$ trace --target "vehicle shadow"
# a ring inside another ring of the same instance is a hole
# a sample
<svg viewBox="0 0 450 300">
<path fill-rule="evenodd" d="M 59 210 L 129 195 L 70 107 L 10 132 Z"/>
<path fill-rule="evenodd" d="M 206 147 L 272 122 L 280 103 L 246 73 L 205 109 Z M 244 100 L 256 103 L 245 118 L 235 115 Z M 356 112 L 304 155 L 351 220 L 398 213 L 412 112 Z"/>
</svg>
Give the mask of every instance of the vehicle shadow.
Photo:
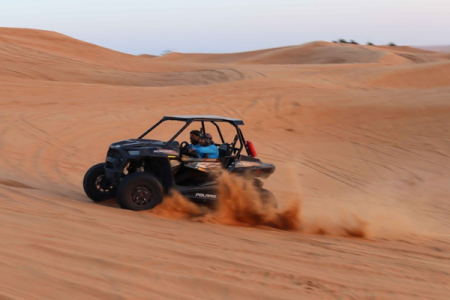
<svg viewBox="0 0 450 300">
<path fill-rule="evenodd" d="M 109 207 L 120 208 L 115 198 L 111 198 L 113 199 L 109 199 L 101 202 L 93 202 L 96 204 L 103 206 Z"/>
</svg>

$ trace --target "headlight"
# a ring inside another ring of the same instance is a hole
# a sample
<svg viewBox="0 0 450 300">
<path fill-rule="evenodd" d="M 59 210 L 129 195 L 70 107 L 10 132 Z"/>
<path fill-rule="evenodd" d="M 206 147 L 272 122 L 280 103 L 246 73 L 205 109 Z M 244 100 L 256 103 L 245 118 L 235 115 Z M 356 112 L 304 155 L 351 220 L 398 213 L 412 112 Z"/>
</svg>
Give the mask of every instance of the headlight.
<svg viewBox="0 0 450 300">
<path fill-rule="evenodd" d="M 138 150 L 132 150 L 127 152 L 130 154 L 128 155 L 135 156 L 140 154 L 140 151 Z"/>
</svg>

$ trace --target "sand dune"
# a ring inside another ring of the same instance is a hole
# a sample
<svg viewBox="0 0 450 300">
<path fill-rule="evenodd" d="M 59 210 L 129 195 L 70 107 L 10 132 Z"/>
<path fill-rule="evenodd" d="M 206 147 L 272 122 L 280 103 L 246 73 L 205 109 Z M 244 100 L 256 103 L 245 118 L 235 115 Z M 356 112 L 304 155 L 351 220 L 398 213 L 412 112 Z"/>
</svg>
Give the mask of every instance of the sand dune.
<svg viewBox="0 0 450 300">
<path fill-rule="evenodd" d="M 416 46 L 416 48 L 422 49 L 430 51 L 439 52 L 450 52 L 450 45 L 438 45 L 434 46 Z"/>
<path fill-rule="evenodd" d="M 208 63 L 241 63 L 264 64 L 309 64 L 354 63 L 365 63 L 378 62 L 380 58 L 384 56 L 385 52 L 377 49 L 371 50 L 363 46 L 358 46 L 328 43 L 329 42 L 315 42 L 298 46 L 293 46 L 249 52 L 230 54 L 189 54 L 171 53 L 157 59 L 162 61 L 181 62 Z"/>
<path fill-rule="evenodd" d="M 425 49 L 417 48 L 409 46 L 394 46 L 380 45 L 378 46 L 371 46 L 373 47 L 389 51 L 390 52 L 400 53 L 405 52 L 415 54 L 437 54 L 433 51 L 427 50 Z"/>
<path fill-rule="evenodd" d="M 382 299 L 448 299 L 450 295 L 450 131 L 450 63 L 446 54 L 428 52 L 408 47 L 341 45 L 323 42 L 234 54 L 170 54 L 160 57 L 132 56 L 96 46 L 55 33 L 35 30 L 0 28 L 0 218 L 1 248 L 0 299 Z M 279 198 L 280 210 L 260 212 L 251 193 L 241 192 L 239 182 L 227 181 L 230 202 L 216 211 L 200 211 L 182 198 L 168 198 L 155 211 L 133 212 L 119 209 L 113 200 L 99 205 L 91 202 L 82 191 L 82 178 L 89 167 L 104 160 L 106 150 L 111 142 L 138 136 L 162 116 L 172 114 L 212 114 L 243 118 L 245 137 L 253 141 L 262 160 L 274 163 L 278 169 L 264 184 Z"/>
<path fill-rule="evenodd" d="M 30 79 L 98 84 L 137 86 L 195 85 L 200 85 L 239 80 L 246 78 L 251 78 L 261 76 L 252 71 L 247 72 L 229 68 L 207 68 L 199 66 L 163 66 L 144 56 L 135 56 L 117 52 L 52 32 L 23 29 L 0 28 L 0 61 L 2 65 L 0 76 L 9 76 Z"/>
<path fill-rule="evenodd" d="M 445 60 L 449 59 L 448 55 L 444 55 L 431 51 L 405 46 L 389 47 L 391 46 L 371 46 L 347 44 L 338 44 L 326 42 L 313 42 L 308 44 L 255 51 L 227 54 L 194 54 L 171 53 L 155 59 L 159 61 L 183 63 L 235 63 L 258 64 L 337 64 L 360 63 L 388 63 L 393 64 L 428 62 Z"/>
<path fill-rule="evenodd" d="M 450 86 L 450 61 L 444 63 L 430 64 L 423 64 L 410 68 L 398 68 L 395 70 L 390 70 L 386 72 L 380 72 L 376 79 L 370 81 L 371 85 L 383 87 L 409 88 L 412 89 L 446 87 Z"/>
</svg>

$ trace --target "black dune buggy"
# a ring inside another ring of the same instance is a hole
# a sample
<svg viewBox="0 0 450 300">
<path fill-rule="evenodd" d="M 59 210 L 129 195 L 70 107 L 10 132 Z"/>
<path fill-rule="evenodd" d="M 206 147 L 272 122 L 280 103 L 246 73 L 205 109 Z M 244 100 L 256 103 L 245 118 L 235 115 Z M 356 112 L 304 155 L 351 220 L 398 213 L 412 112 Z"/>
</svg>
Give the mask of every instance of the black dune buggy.
<svg viewBox="0 0 450 300">
<path fill-rule="evenodd" d="M 260 178 L 267 178 L 275 171 L 275 165 L 264 163 L 255 157 L 256 153 L 251 142 L 245 140 L 239 125 L 244 125 L 242 120 L 210 115 L 191 115 L 189 116 L 166 116 L 136 139 L 129 139 L 111 144 L 108 150 L 105 163 L 100 163 L 90 168 L 85 175 L 83 185 L 85 192 L 89 198 L 96 202 L 116 198 L 121 208 L 133 210 L 146 210 L 151 209 L 162 202 L 164 196 L 174 189 L 193 202 L 201 204 L 212 204 L 219 199 L 218 186 L 216 179 L 220 172 L 227 172 L 251 177 L 260 194 L 261 201 L 265 204 L 276 207 L 277 203 L 273 194 L 269 191 L 262 188 L 263 184 Z M 205 133 L 215 128 L 222 143 L 213 143 L 218 147 L 219 159 L 205 158 L 194 158 L 187 156 L 188 142 L 179 143 L 175 139 L 191 125 Z M 173 121 L 181 123 L 181 129 L 167 141 L 143 138 L 163 124 L 170 123 L 174 126 Z M 218 124 L 229 127 L 231 134 L 231 138 L 227 143 Z"/>
</svg>

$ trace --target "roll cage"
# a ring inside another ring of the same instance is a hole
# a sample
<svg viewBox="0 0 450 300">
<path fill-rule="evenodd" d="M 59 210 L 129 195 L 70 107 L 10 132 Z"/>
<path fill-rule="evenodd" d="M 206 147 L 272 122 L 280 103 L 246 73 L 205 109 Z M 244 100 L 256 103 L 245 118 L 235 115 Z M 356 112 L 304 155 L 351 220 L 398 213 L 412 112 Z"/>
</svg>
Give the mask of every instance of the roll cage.
<svg viewBox="0 0 450 300">
<path fill-rule="evenodd" d="M 244 122 L 242 120 L 218 116 L 210 115 L 187 115 L 185 116 L 165 116 L 158 122 L 140 136 L 139 135 L 138 139 L 142 139 L 162 123 L 166 121 L 178 121 L 185 122 L 184 126 L 168 141 L 165 144 L 162 148 L 168 148 L 177 137 L 190 125 L 194 122 L 200 122 L 202 131 L 206 133 L 205 126 L 205 122 L 209 122 L 215 126 L 219 134 L 220 138 L 222 144 L 226 143 L 224 139 L 218 123 L 222 122 L 231 124 L 236 130 L 236 135 L 232 143 L 233 147 L 232 151 L 233 151 L 235 156 L 239 157 L 244 147 L 249 157 L 250 153 L 246 145 L 244 137 L 239 125 L 244 125 Z M 235 149 L 235 146 L 238 139 L 240 142 L 240 147 Z"/>
</svg>

